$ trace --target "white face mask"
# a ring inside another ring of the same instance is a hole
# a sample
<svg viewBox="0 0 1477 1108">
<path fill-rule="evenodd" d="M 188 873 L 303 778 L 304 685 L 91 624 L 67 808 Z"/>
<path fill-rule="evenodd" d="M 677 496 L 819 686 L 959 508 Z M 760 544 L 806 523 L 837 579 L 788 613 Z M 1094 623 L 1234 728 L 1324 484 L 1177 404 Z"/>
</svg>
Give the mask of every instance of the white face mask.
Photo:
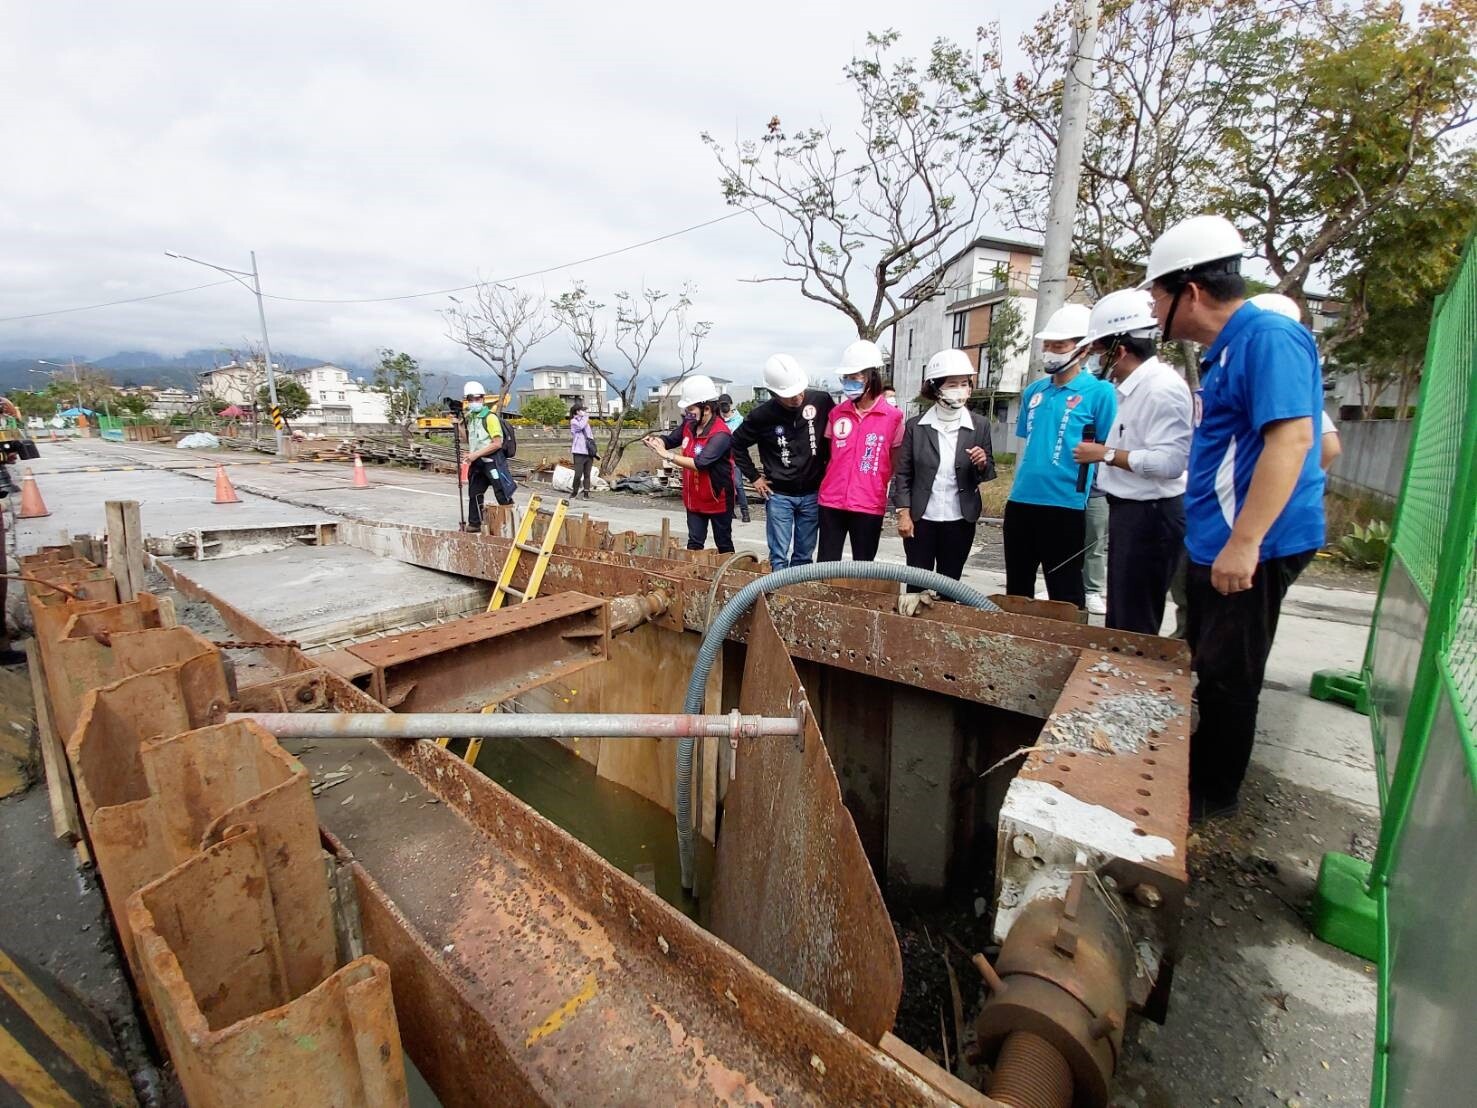
<svg viewBox="0 0 1477 1108">
<path fill-rule="evenodd" d="M 939 403 L 950 409 L 957 409 L 962 408 L 969 398 L 972 390 L 967 386 L 952 386 L 941 389 L 939 396 Z"/>
<path fill-rule="evenodd" d="M 1043 351 L 1043 365 L 1048 372 L 1055 373 L 1066 367 L 1072 358 L 1072 353 L 1059 353 Z"/>
<path fill-rule="evenodd" d="M 1088 373 L 1094 376 L 1103 377 L 1105 370 L 1102 354 L 1094 353 L 1086 358 L 1082 366 Z"/>
</svg>

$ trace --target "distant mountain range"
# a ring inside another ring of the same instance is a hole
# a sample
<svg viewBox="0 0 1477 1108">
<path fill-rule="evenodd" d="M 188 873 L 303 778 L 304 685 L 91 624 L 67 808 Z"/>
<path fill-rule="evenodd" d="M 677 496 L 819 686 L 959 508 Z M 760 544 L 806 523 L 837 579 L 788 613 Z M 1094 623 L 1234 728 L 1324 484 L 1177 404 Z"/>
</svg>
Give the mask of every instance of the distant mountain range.
<svg viewBox="0 0 1477 1108">
<path fill-rule="evenodd" d="M 76 358 L 79 367 L 106 372 L 117 385 L 157 385 L 196 389 L 198 375 L 228 361 L 230 356 L 216 349 L 190 351 L 177 357 L 170 357 L 149 351 L 123 351 L 98 359 Z M 66 354 L 49 353 L 27 358 L 0 358 L 0 389 L 44 387 L 46 375 L 56 371 L 52 365 L 40 365 L 41 360 L 66 366 L 72 357 Z M 324 363 L 327 359 L 274 351 L 274 361 L 288 369 Z M 361 373 L 361 367 L 345 362 L 337 362 L 344 368 Z M 67 371 L 63 368 L 59 373 L 64 377 Z"/>
</svg>

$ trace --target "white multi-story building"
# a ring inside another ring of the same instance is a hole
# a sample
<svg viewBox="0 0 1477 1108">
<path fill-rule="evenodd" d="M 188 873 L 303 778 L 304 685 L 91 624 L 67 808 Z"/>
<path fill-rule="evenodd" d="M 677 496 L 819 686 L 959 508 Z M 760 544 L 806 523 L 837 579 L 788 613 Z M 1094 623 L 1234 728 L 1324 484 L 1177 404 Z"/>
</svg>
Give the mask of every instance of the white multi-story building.
<svg viewBox="0 0 1477 1108">
<path fill-rule="evenodd" d="M 294 422 L 306 424 L 321 423 L 324 427 L 366 424 L 376 425 L 388 423 L 388 397 L 369 388 L 366 378 L 354 376 L 347 370 L 328 363 L 290 371 L 290 376 L 303 386 L 310 399 L 310 408 Z"/>
<path fill-rule="evenodd" d="M 529 386 L 517 390 L 520 408 L 526 401 L 535 397 L 553 397 L 570 406 L 576 399 L 583 401 L 588 412 L 595 415 L 616 415 L 621 411 L 622 403 L 619 397 L 612 394 L 598 374 L 593 373 L 583 366 L 542 366 L 528 372 Z"/>
</svg>

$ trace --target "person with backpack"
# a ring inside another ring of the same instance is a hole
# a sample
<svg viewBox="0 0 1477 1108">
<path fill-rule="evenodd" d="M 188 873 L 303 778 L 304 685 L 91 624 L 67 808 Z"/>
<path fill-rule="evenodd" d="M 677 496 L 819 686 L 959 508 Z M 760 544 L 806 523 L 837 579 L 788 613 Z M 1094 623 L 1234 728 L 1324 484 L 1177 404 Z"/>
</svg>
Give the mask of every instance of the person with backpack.
<svg viewBox="0 0 1477 1108">
<path fill-rule="evenodd" d="M 463 429 L 468 447 L 468 530 L 477 531 L 481 529 L 483 500 L 488 490 L 492 491 L 498 504 L 511 506 L 516 485 L 509 470 L 507 459 L 516 449 L 512 429 L 488 407 L 484 388 L 477 380 L 465 383 L 463 407 L 464 423 Z"/>
<path fill-rule="evenodd" d="M 591 428 L 584 400 L 576 399 L 570 409 L 571 456 L 574 473 L 570 499 L 581 496 L 588 501 L 591 487 L 591 469 L 596 453 L 595 439 Z"/>
</svg>

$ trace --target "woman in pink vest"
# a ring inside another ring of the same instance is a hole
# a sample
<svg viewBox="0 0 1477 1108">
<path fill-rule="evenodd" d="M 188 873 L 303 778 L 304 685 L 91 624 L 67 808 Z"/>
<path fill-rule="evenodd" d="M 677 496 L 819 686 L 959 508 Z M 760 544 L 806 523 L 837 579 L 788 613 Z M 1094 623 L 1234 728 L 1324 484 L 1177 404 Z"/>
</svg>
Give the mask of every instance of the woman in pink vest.
<svg viewBox="0 0 1477 1108">
<path fill-rule="evenodd" d="M 831 412 L 826 433 L 831 442 L 831 457 L 819 491 L 820 527 L 817 561 L 838 561 L 849 537 L 852 560 L 870 561 L 875 559 L 886 509 L 895 448 L 901 443 L 904 431 L 904 412 L 882 400 L 884 385 L 880 371 L 884 361 L 878 345 L 862 339 L 846 347 L 840 369 L 844 399 Z"/>
<path fill-rule="evenodd" d="M 665 435 L 647 435 L 643 441 L 653 451 L 682 470 L 683 501 L 687 516 L 688 532 L 687 550 L 699 550 L 704 547 L 710 523 L 717 551 L 727 553 L 733 552 L 732 521 L 734 499 L 731 439 L 729 428 L 718 411 L 719 390 L 710 377 L 694 375 L 682 381 L 679 398 L 683 411 L 682 422 Z"/>
</svg>

